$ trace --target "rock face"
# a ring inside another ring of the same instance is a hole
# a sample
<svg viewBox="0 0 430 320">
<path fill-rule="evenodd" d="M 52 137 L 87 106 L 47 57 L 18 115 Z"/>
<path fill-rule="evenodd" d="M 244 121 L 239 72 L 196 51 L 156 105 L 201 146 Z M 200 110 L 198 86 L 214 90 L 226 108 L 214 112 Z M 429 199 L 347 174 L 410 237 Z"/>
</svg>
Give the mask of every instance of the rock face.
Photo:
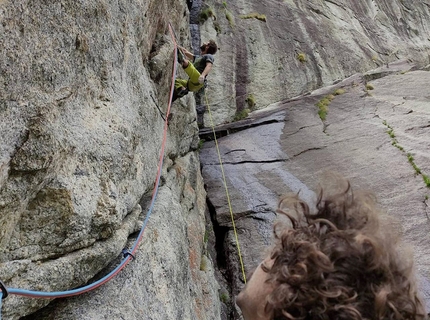
<svg viewBox="0 0 430 320">
<path fill-rule="evenodd" d="M 430 62 L 430 7 L 427 1 L 375 0 L 365 0 L 357 2 L 338 0 L 325 1 L 309 0 L 261 1 L 257 0 L 245 1 L 235 0 L 222 3 L 218 1 L 204 1 L 208 6 L 212 8 L 217 20 L 210 19 L 201 27 L 202 40 L 213 38 L 218 30 L 217 38 L 221 49 L 216 58 L 215 67 L 209 79 L 208 99 L 212 109 L 214 124 L 220 124 L 232 120 L 236 112 L 248 108 L 263 108 L 270 104 L 284 99 L 293 97 L 348 77 L 358 72 L 363 72 L 402 58 L 410 59 L 422 67 Z M 205 122 L 209 127 L 210 121 L 207 113 Z"/>
<path fill-rule="evenodd" d="M 171 77 L 173 45 L 167 30 L 169 20 L 180 37 L 189 37 L 186 1 L 65 1 L 53 2 L 39 1 L 0 1 L 0 120 L 0 278 L 8 287 L 46 291 L 61 291 L 83 285 L 106 267 L 112 268 L 121 252 L 141 225 L 156 176 L 164 125 L 160 111 L 166 112 Z M 167 130 L 167 143 L 161 188 L 153 225 L 149 225 L 139 256 L 121 276 L 121 291 L 129 291 L 134 300 L 127 305 L 128 311 L 112 304 L 114 294 L 122 306 L 126 296 L 118 296 L 118 283 L 72 301 L 77 302 L 73 312 L 62 312 L 61 319 L 98 319 L 124 311 L 124 316 L 133 319 L 144 311 L 148 319 L 178 319 L 180 314 L 189 319 L 218 319 L 219 300 L 210 262 L 204 256 L 205 191 L 202 186 L 197 154 L 198 132 L 192 100 L 187 106 L 178 107 Z M 3 319 L 18 319 L 48 304 L 49 300 L 23 298 L 13 295 L 3 302 Z M 108 307 L 104 304 L 88 307 L 88 301 L 107 297 L 112 294 Z M 201 272 L 201 259 L 207 260 Z M 152 291 L 154 295 L 150 298 L 145 296 Z M 158 312 L 163 307 L 165 314 Z"/>
<path fill-rule="evenodd" d="M 223 139 L 221 146 L 226 165 L 246 268 L 258 261 L 264 247 L 269 243 L 276 199 L 287 187 L 312 201 L 315 175 L 324 168 L 334 167 L 358 184 L 374 189 L 388 210 L 404 224 L 408 241 L 416 247 L 419 271 L 427 278 L 426 190 L 422 182 L 428 173 L 428 97 L 416 88 L 428 83 L 428 73 L 418 71 L 374 80 L 387 72 L 386 63 L 402 58 L 412 59 L 417 66 L 428 65 L 429 5 L 420 1 L 366 1 L 352 4 L 348 1 L 236 1 L 220 2 L 195 0 L 191 8 L 212 9 L 213 16 L 199 26 L 200 15 L 193 12 L 191 29 L 196 32 L 190 39 L 188 1 L 160 0 L 137 1 L 123 0 L 0 1 L 0 278 L 8 287 L 46 291 L 62 291 L 78 287 L 100 278 L 117 265 L 123 248 L 131 246 L 147 212 L 157 170 L 164 131 L 167 127 L 167 142 L 158 199 L 136 257 L 116 278 L 96 291 L 77 297 L 55 301 L 9 296 L 2 304 L 2 319 L 189 319 L 227 319 L 226 304 L 234 305 L 224 290 L 221 295 L 214 274 L 223 276 L 232 283 L 231 295 L 240 288 L 239 265 L 224 197 L 219 194 L 220 173 L 208 144 L 204 152 L 204 169 L 216 239 L 207 239 L 205 227 L 205 196 L 197 150 L 199 141 L 194 99 L 190 95 L 175 102 L 169 127 L 164 125 L 171 80 L 173 45 L 166 26 L 171 22 L 181 45 L 190 46 L 214 37 L 221 46 L 207 91 L 215 123 L 228 121 L 248 104 L 257 109 L 378 66 L 381 70 L 338 84 L 348 91 L 332 101 L 326 122 L 319 121 L 314 103 L 334 87 L 324 89 L 304 98 L 277 104 L 278 109 L 224 130 L 232 132 L 244 125 L 250 130 Z M 221 250 L 216 257 L 221 269 L 213 271 L 207 240 Z M 375 86 L 373 97 L 364 91 L 363 78 Z M 399 140 L 393 141 L 386 130 L 395 132 Z"/>
<path fill-rule="evenodd" d="M 390 222 L 402 229 L 405 240 L 413 248 L 422 291 L 428 310 L 430 306 L 429 284 L 430 270 L 429 200 L 430 194 L 430 98 L 428 88 L 430 71 L 406 71 L 415 68 L 408 63 L 400 64 L 371 72 L 367 75 L 357 74 L 335 85 L 319 89 L 308 95 L 279 103 L 269 108 L 252 113 L 249 119 L 218 130 L 220 135 L 228 131 L 230 135 L 218 138 L 218 143 L 238 233 L 238 237 L 246 272 L 258 264 L 264 254 L 264 249 L 271 240 L 272 225 L 279 196 L 291 192 L 297 193 L 311 205 L 315 203 L 319 179 L 325 170 L 337 171 L 351 181 L 353 188 L 370 190 L 375 193 L 381 206 L 391 218 Z M 206 142 L 201 154 L 203 176 L 206 182 L 209 202 L 213 204 L 213 218 L 225 232 L 216 240 L 223 245 L 227 261 L 224 267 L 232 283 L 233 295 L 243 286 L 236 243 L 216 149 L 213 142 Z M 318 114 L 317 103 L 333 93 L 326 120 L 322 121 Z M 365 83 L 364 79 L 370 74 L 387 74 L 389 71 L 391 75 Z"/>
</svg>

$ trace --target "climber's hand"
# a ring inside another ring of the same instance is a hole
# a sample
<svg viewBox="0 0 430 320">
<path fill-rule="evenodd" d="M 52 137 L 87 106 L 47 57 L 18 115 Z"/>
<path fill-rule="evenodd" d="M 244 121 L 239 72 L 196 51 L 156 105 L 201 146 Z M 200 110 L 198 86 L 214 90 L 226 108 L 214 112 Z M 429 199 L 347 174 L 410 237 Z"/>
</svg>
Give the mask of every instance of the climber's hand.
<svg viewBox="0 0 430 320">
<path fill-rule="evenodd" d="M 201 75 L 198 80 L 199 84 L 203 84 L 205 79 L 206 78 L 202 75 Z"/>
</svg>

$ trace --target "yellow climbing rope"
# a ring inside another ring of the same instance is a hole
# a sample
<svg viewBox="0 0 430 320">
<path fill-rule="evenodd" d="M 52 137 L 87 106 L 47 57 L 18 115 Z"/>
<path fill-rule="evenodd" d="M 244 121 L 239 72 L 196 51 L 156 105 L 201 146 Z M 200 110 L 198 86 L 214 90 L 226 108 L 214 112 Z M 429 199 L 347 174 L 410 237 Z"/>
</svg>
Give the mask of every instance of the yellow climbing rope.
<svg viewBox="0 0 430 320">
<path fill-rule="evenodd" d="M 246 278 L 243 261 L 240 249 L 240 244 L 239 244 L 237 232 L 233 213 L 229 194 L 227 184 L 220 152 L 216 135 L 210 107 L 207 96 L 205 91 L 205 100 L 208 110 L 211 126 L 213 133 L 215 143 L 220 165 L 223 181 L 227 198 L 228 205 L 230 213 L 233 228 L 236 242 L 238 250 L 238 254 L 240 262 L 242 273 L 243 278 L 245 283 L 246 283 Z"/>
</svg>

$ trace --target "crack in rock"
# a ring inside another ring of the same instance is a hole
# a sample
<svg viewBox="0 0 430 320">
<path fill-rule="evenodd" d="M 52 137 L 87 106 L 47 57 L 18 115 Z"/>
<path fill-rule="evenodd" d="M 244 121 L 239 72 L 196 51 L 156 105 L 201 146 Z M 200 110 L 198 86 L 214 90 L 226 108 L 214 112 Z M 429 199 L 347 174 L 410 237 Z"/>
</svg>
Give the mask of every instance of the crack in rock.
<svg viewBox="0 0 430 320">
<path fill-rule="evenodd" d="M 305 153 L 312 151 L 322 150 L 328 147 L 326 146 L 322 146 L 324 147 L 317 147 L 306 149 L 297 154 L 292 156 L 291 159 L 293 159 Z"/>
<path fill-rule="evenodd" d="M 417 126 L 405 129 L 404 132 L 408 132 L 413 131 L 420 129 L 423 129 L 430 128 L 430 124 L 427 125 Z"/>
<path fill-rule="evenodd" d="M 323 12 L 317 8 L 314 8 L 310 6 L 309 7 L 308 6 L 309 10 L 319 15 L 321 15 L 330 20 L 330 17 Z"/>
<path fill-rule="evenodd" d="M 343 5 L 342 7 L 342 5 L 335 2 L 331 0 L 325 0 L 325 2 L 327 2 L 337 6 L 343 9 L 345 9 Z"/>
<path fill-rule="evenodd" d="M 285 134 L 286 137 L 289 137 L 296 134 L 302 130 L 308 128 L 319 126 L 319 123 L 318 125 L 314 125 L 304 126 L 299 128 L 295 131 L 291 133 Z"/>
<path fill-rule="evenodd" d="M 230 134 L 257 127 L 265 125 L 269 125 L 275 123 L 285 122 L 285 120 L 271 119 L 255 123 L 253 119 L 246 119 L 241 123 L 228 124 L 230 125 L 228 126 L 215 128 L 215 134 L 217 139 L 226 136 L 230 135 Z M 199 135 L 200 139 L 207 141 L 214 140 L 213 136 L 214 134 L 212 128 L 205 128 L 199 131 Z"/>
<path fill-rule="evenodd" d="M 233 149 L 235 150 L 230 150 L 230 151 L 225 153 L 225 155 L 235 152 L 246 152 L 246 149 Z"/>
<path fill-rule="evenodd" d="M 258 164 L 273 163 L 282 162 L 286 162 L 290 160 L 288 159 L 274 159 L 272 160 L 263 160 L 265 161 L 257 160 L 247 160 L 236 162 L 223 162 L 223 165 L 228 165 L 226 164 L 233 165 L 247 164 L 249 163 Z M 209 163 L 204 165 L 210 165 L 212 166 L 221 164 L 218 162 L 216 163 Z"/>
</svg>

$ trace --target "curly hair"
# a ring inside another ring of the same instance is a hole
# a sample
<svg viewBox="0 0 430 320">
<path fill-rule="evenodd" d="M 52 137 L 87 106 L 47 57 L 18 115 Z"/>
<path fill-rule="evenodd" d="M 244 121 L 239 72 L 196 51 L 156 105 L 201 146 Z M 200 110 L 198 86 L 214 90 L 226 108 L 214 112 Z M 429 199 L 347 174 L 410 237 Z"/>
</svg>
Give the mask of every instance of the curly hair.
<svg viewBox="0 0 430 320">
<path fill-rule="evenodd" d="M 374 197 L 367 193 L 353 193 L 347 181 L 345 190 L 330 196 L 325 196 L 320 191 L 316 206 L 317 214 L 311 214 L 308 205 L 296 197 L 287 197 L 280 200 L 277 212 L 288 217 L 294 227 L 280 230 L 279 226 L 274 226 L 275 244 L 270 256 L 273 262 L 271 267 L 263 266 L 263 270 L 268 273 L 268 282 L 274 289 L 268 297 L 265 309 L 275 320 L 294 319 L 349 319 L 424 319 L 425 315 L 423 306 L 418 297 L 412 274 L 411 259 L 405 259 L 398 248 L 395 233 L 386 226 L 379 228 L 379 214 Z M 304 216 L 305 223 L 299 223 L 298 216 Z"/>
</svg>

